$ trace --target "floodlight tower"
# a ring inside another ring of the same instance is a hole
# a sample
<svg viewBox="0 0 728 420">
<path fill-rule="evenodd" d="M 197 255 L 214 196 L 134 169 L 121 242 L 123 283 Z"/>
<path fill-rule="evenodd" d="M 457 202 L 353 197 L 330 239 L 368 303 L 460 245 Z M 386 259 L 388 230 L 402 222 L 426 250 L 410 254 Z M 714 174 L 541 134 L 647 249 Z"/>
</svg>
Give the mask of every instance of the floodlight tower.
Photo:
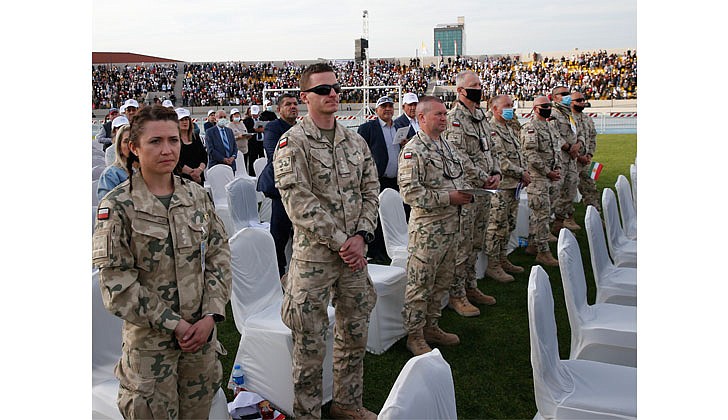
<svg viewBox="0 0 728 420">
<path fill-rule="evenodd" d="M 364 103 L 365 111 L 364 115 L 370 115 L 369 104 L 369 89 L 366 88 L 369 86 L 369 62 L 368 49 L 369 27 L 369 16 L 367 10 L 363 10 L 362 19 L 363 17 L 363 24 L 362 39 L 366 40 L 366 47 L 362 47 L 363 53 L 363 69 Z"/>
</svg>

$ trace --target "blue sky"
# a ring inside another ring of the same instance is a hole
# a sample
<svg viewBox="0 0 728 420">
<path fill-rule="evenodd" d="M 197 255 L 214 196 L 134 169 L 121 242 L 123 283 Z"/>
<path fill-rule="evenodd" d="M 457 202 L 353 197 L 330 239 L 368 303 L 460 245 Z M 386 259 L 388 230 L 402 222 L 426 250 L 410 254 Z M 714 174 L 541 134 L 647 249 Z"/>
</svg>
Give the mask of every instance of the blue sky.
<svg viewBox="0 0 728 420">
<path fill-rule="evenodd" d="M 414 56 L 424 41 L 428 55 L 432 55 L 433 26 L 443 23 L 455 23 L 458 16 L 466 16 L 466 54 L 526 53 L 584 49 L 637 48 L 637 0 L 596 1 L 578 0 L 562 0 L 509 2 L 486 0 L 396 2 L 376 0 L 362 1 L 292 1 L 268 4 L 263 2 L 233 1 L 199 1 L 99 0 L 92 2 L 92 51 L 131 52 L 187 61 L 268 60 L 329 58 L 352 58 L 355 40 L 362 34 L 362 10 L 369 10 L 370 57 Z"/>
</svg>

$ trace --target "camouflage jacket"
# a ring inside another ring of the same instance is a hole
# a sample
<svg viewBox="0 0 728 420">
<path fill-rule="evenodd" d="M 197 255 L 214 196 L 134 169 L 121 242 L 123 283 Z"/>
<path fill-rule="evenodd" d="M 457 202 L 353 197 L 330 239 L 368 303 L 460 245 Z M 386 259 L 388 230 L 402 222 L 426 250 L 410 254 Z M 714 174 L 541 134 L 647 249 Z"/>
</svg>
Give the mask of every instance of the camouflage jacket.
<svg viewBox="0 0 728 420">
<path fill-rule="evenodd" d="M 579 129 L 570 109 L 562 104 L 556 103 L 553 107 L 549 124 L 556 129 L 560 137 L 559 147 L 562 162 L 566 163 L 573 160 L 567 151 L 564 151 L 560 149 L 565 144 L 573 145 L 579 141 L 581 141 L 583 150 L 585 145 L 583 133 Z"/>
<path fill-rule="evenodd" d="M 520 132 L 509 122 L 501 123 L 493 116 L 489 123 L 493 130 L 491 134 L 494 139 L 494 144 L 500 163 L 500 167 L 503 178 L 500 183 L 499 188 L 504 189 L 511 189 L 516 188 L 521 179 L 524 172 L 527 168 L 526 160 L 521 151 Z"/>
<path fill-rule="evenodd" d="M 448 127 L 442 136 L 455 146 L 469 158 L 473 165 L 490 175 L 500 174 L 500 163 L 494 149 L 495 145 L 491 134 L 492 130 L 482 109 L 476 107 L 474 115 L 459 101 L 455 101 L 453 108 L 447 113 Z"/>
<path fill-rule="evenodd" d="M 524 124 L 521 130 L 520 135 L 524 155 L 528 164 L 528 168 L 534 180 L 543 179 L 549 179 L 545 176 L 553 170 L 561 168 L 561 156 L 558 151 L 559 145 L 559 137 L 554 128 L 546 121 L 541 120 L 534 114 L 529 121 Z"/>
<path fill-rule="evenodd" d="M 580 155 L 583 156 L 588 154 L 593 156 L 596 150 L 596 139 L 597 133 L 592 118 L 583 112 L 575 112 L 573 115 L 576 121 L 578 130 L 583 134 L 585 141 L 585 147 L 582 147 L 580 151 Z"/>
<path fill-rule="evenodd" d="M 459 206 L 450 204 L 449 192 L 458 189 L 482 188 L 488 178 L 488 174 L 475 167 L 465 155 L 441 136 L 439 147 L 427 134 L 420 130 L 405 146 L 399 156 L 398 184 L 403 201 L 411 206 L 411 211 L 409 224 L 427 233 L 456 233 L 460 227 Z M 447 160 L 443 155 L 449 157 L 451 152 L 453 160 L 460 163 L 450 163 L 449 169 L 444 166 Z M 448 179 L 445 175 L 446 168 L 452 176 L 460 174 L 454 179 Z"/>
<path fill-rule="evenodd" d="M 100 284 L 105 308 L 124 320 L 123 343 L 131 348 L 153 350 L 177 348 L 174 332 L 181 318 L 193 324 L 210 312 L 224 317 L 226 304 L 229 300 L 232 280 L 228 239 L 222 223 L 214 211 L 213 205 L 204 189 L 196 183 L 174 176 L 174 190 L 168 210 L 148 189 L 139 171 L 132 176 L 133 188 L 130 193 L 129 179 L 109 192 L 99 204 L 96 227 L 93 237 L 93 262 L 100 270 Z"/>
<path fill-rule="evenodd" d="M 314 262 L 332 262 L 340 259 L 338 252 L 345 241 L 359 231 L 374 232 L 377 220 L 379 185 L 377 170 L 368 146 L 360 135 L 336 123 L 333 144 L 324 136 L 307 114 L 302 121 L 283 134 L 276 147 L 273 160 L 276 186 L 280 191 L 283 204 L 294 227 L 293 258 Z"/>
</svg>

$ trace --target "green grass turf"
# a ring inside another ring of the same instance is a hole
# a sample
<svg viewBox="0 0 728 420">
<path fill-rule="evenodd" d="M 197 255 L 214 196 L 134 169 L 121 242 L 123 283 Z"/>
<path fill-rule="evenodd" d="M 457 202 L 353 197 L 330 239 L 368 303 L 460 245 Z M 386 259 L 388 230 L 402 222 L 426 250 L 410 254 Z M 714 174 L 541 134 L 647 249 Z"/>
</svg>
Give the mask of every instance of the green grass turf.
<svg viewBox="0 0 728 420">
<path fill-rule="evenodd" d="M 446 331 L 458 334 L 462 344 L 454 347 L 439 347 L 452 370 L 459 418 L 495 418 L 500 419 L 533 418 L 537 410 L 534 399 L 530 352 L 526 290 L 533 257 L 525 254 L 522 247 L 510 254 L 510 261 L 525 268 L 526 272 L 515 275 L 517 281 L 505 284 L 483 279 L 478 280 L 481 290 L 496 297 L 497 305 L 481 308 L 481 316 L 473 318 L 462 318 L 449 309 L 444 310 L 440 325 Z M 375 413 L 380 410 L 400 371 L 412 354 L 405 349 L 406 338 L 402 338 L 382 355 L 367 354 L 365 358 L 365 381 L 364 405 Z M 634 134 L 598 135 L 594 160 L 603 164 L 604 168 L 597 183 L 600 199 L 602 188 L 613 188 L 618 175 L 623 173 L 629 180 L 629 165 L 635 161 L 638 137 Z M 550 278 L 553 292 L 561 358 L 568 359 L 570 341 L 570 331 L 558 267 L 545 267 Z M 227 319 L 219 328 L 218 337 L 229 353 L 223 358 L 224 378 L 228 376 L 232 368 L 240 336 L 235 327 L 231 310 L 228 304 Z M 586 235 L 583 228 L 575 233 L 581 248 L 588 289 L 588 302 L 594 303 L 596 290 L 594 284 Z M 575 205 L 575 220 L 583 227 L 585 207 L 580 203 Z M 553 256 L 556 256 L 556 244 L 551 244 Z M 322 410 L 325 417 L 328 413 L 328 405 Z"/>
</svg>

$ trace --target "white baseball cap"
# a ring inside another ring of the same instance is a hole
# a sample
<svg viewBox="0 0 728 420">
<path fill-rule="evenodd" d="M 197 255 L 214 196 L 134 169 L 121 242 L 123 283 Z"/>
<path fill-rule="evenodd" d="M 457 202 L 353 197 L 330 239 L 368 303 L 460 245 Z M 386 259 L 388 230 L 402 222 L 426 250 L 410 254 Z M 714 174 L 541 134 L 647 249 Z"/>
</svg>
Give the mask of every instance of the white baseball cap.
<svg viewBox="0 0 728 420">
<path fill-rule="evenodd" d="M 417 95 L 411 92 L 407 92 L 403 97 L 403 104 L 418 103 L 418 99 Z"/>
<path fill-rule="evenodd" d="M 252 105 L 250 108 L 251 114 L 256 114 L 256 115 L 260 113 L 260 107 L 257 105 Z"/>
<path fill-rule="evenodd" d="M 124 116 L 117 116 L 112 122 L 111 127 L 112 125 L 112 129 L 117 128 L 123 125 L 129 124 L 129 120 Z"/>
<path fill-rule="evenodd" d="M 134 99 L 127 99 L 124 104 L 124 109 L 125 109 L 130 106 L 134 107 L 135 108 L 139 108 L 139 106 L 138 102 Z"/>
<path fill-rule="evenodd" d="M 165 107 L 170 108 L 174 108 L 174 106 L 171 101 L 167 99 L 162 102 L 162 106 Z"/>
<path fill-rule="evenodd" d="M 230 110 L 230 114 L 231 116 L 236 113 L 240 113 L 240 112 L 237 108 L 233 108 Z"/>
<path fill-rule="evenodd" d="M 174 110 L 177 114 L 178 118 L 178 120 L 180 120 L 186 117 L 190 117 L 190 111 L 184 108 L 178 108 Z"/>
<path fill-rule="evenodd" d="M 209 110 L 207 113 L 208 118 L 209 116 L 214 114 L 216 112 L 213 110 Z"/>
</svg>

